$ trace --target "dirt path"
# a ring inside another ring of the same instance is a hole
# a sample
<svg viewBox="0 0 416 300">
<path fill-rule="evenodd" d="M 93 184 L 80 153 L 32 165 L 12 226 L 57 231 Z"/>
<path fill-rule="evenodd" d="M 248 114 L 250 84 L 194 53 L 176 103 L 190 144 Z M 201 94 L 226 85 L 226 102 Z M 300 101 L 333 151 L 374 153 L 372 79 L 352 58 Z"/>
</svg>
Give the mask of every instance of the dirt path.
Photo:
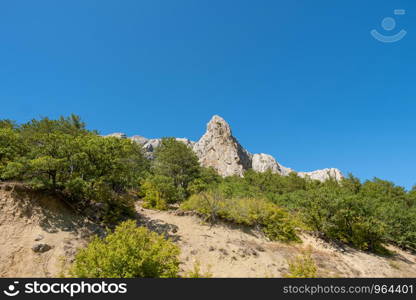
<svg viewBox="0 0 416 300">
<path fill-rule="evenodd" d="M 323 277 L 416 277 L 416 256 L 393 247 L 388 248 L 396 254 L 391 257 L 382 257 L 356 250 L 347 247 L 342 251 L 321 240 L 308 235 L 302 235 L 303 243 L 290 245 L 282 243 L 268 241 L 261 233 L 243 227 L 220 224 L 211 226 L 202 223 L 199 217 L 186 215 L 181 217 L 176 211 L 158 211 L 143 209 L 138 203 L 137 210 L 143 223 L 151 229 L 160 233 L 164 233 L 181 247 L 182 274 L 188 272 L 194 268 L 195 263 L 199 263 L 203 272 L 210 272 L 213 277 L 282 277 L 288 270 L 287 260 L 299 255 L 305 249 L 311 249 L 313 258 L 318 266 L 318 276 Z"/>
</svg>

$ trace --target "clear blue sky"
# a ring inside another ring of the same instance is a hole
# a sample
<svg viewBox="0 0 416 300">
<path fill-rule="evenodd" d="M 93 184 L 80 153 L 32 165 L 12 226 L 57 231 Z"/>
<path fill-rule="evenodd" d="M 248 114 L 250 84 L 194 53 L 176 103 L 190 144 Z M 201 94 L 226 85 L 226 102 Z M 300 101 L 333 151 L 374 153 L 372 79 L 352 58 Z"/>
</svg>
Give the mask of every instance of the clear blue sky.
<svg viewBox="0 0 416 300">
<path fill-rule="evenodd" d="M 41 116 L 55 117 L 75 113 L 83 117 L 91 129 L 96 129 L 103 133 L 122 132 L 150 137 L 170 136 L 185 137 L 196 140 L 203 134 L 207 122 L 213 114 L 221 114 L 231 125 L 235 135 L 249 151 L 273 154 L 281 164 L 299 170 L 311 170 L 328 167 L 338 167 L 345 173 L 351 172 L 362 179 L 377 177 L 390 180 L 409 188 L 416 183 L 416 4 L 414 0 L 377 1 L 289 0 L 281 1 L 177 0 L 109 1 L 99 0 L 37 1 L 0 1 L 0 118 L 9 118 L 22 122 Z M 369 35 L 373 28 L 384 34 L 393 34 L 404 28 L 409 34 L 400 42 L 389 44 L 378 42 Z M 398 26 L 389 33 L 380 26 L 383 17 L 395 17 Z M 394 16 L 393 9 L 406 9 L 406 16 Z"/>
</svg>

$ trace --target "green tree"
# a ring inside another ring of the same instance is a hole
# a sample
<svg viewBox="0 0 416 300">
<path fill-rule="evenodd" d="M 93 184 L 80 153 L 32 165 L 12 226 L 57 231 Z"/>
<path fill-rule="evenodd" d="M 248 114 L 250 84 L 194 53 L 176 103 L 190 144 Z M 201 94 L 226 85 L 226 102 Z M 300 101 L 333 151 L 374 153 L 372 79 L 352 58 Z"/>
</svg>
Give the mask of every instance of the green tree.
<svg viewBox="0 0 416 300">
<path fill-rule="evenodd" d="M 409 203 L 409 207 L 410 206 L 416 207 L 416 185 L 414 186 L 413 186 L 412 190 L 409 191 L 407 197 L 407 202 Z"/>
<path fill-rule="evenodd" d="M 39 120 L 33 120 L 14 129 L 8 128 L 0 128 L 0 174 L 3 179 L 15 179 L 22 180 L 37 188 L 45 189 L 63 194 L 67 200 L 75 203 L 87 205 L 93 202 L 99 202 L 106 205 L 101 219 L 108 221 L 116 219 L 125 215 L 132 215 L 132 204 L 125 199 L 131 190 L 137 190 L 142 179 L 149 168 L 149 163 L 143 154 L 141 146 L 127 139 L 107 138 L 99 136 L 94 132 L 87 131 L 84 124 L 79 117 L 72 115 L 71 117 L 52 120 L 46 118 Z"/>
<path fill-rule="evenodd" d="M 5 126 L 4 128 L 0 128 L 0 178 L 4 177 L 3 171 L 4 172 L 6 166 L 10 163 L 15 162 L 24 155 L 27 150 L 24 145 L 23 141 L 17 131 L 10 127 Z"/>
<path fill-rule="evenodd" d="M 155 152 L 155 159 L 153 163 L 152 170 L 154 174 L 172 178 L 175 186 L 182 195 L 181 200 L 183 200 L 186 196 L 189 183 L 199 176 L 200 168 L 197 157 L 193 151 L 185 144 L 172 138 L 163 138 L 160 145 Z"/>
<path fill-rule="evenodd" d="M 0 121 L 0 129 L 16 129 L 17 127 L 16 122 L 8 119 L 3 119 L 1 120 Z"/>
<path fill-rule="evenodd" d="M 340 183 L 341 186 L 348 191 L 354 194 L 358 194 L 360 191 L 361 187 L 361 183 L 359 179 L 351 174 L 349 174 L 348 177 L 343 178 Z"/>
<path fill-rule="evenodd" d="M 218 174 L 216 170 L 211 167 L 207 168 L 203 167 L 200 167 L 200 171 L 199 172 L 198 177 L 191 181 L 189 185 L 188 186 L 188 193 L 191 194 L 197 194 L 204 191 L 215 188 L 222 182 L 222 177 Z"/>
</svg>

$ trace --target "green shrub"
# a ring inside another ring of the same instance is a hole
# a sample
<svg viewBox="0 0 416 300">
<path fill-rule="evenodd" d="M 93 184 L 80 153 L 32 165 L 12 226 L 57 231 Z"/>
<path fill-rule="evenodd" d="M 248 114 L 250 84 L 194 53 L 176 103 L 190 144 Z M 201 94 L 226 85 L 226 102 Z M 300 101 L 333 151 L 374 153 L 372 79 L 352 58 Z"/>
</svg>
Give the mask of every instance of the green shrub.
<svg viewBox="0 0 416 300">
<path fill-rule="evenodd" d="M 143 227 L 137 227 L 134 221 L 130 220 L 122 223 L 116 227 L 115 231 L 103 239 L 96 238 L 85 248 L 80 250 L 77 254 L 74 263 L 69 272 L 72 277 L 83 278 L 134 278 L 138 277 L 155 278 L 160 278 L 177 277 L 179 269 L 179 248 L 171 242 L 166 240 L 161 236 Z"/>
<path fill-rule="evenodd" d="M 374 217 L 370 213 L 366 213 L 365 201 L 363 201 L 354 197 L 346 197 L 334 204 L 334 211 L 331 217 L 327 219 L 323 231 L 328 237 L 350 244 L 356 248 L 362 250 L 367 250 L 375 252 L 384 252 L 382 244 L 385 240 L 385 234 L 386 227 L 384 223 Z"/>
<path fill-rule="evenodd" d="M 262 199 L 250 198 L 237 198 L 225 199 L 219 191 L 208 192 L 192 196 L 180 206 L 182 210 L 194 210 L 204 215 L 206 219 L 214 222 L 218 219 L 220 219 L 235 223 L 249 226 L 258 227 L 272 240 L 289 241 L 299 241 L 292 221 L 288 213 L 274 204 Z"/>
<path fill-rule="evenodd" d="M 280 208 L 270 206 L 266 212 L 264 218 L 260 220 L 263 232 L 272 240 L 277 240 L 281 241 L 286 242 L 294 241 L 299 242 L 301 241 L 297 235 L 296 236 L 295 224 L 291 219 L 290 221 L 291 216 L 287 212 Z"/>
<path fill-rule="evenodd" d="M 213 275 L 212 274 L 209 270 L 203 273 L 201 270 L 200 262 L 198 261 L 197 260 L 194 264 L 193 269 L 190 271 L 186 273 L 185 278 L 212 278 Z"/>
<path fill-rule="evenodd" d="M 293 259 L 288 262 L 289 268 L 289 272 L 283 276 L 289 278 L 317 278 L 317 267 L 311 255 L 311 251 L 304 251 L 303 254 L 297 256 Z"/>
<path fill-rule="evenodd" d="M 93 194 L 88 196 L 93 199 L 97 199 L 103 205 L 98 216 L 103 223 L 112 227 L 117 224 L 128 219 L 134 218 L 136 213 L 135 210 L 133 197 L 127 193 L 120 194 L 116 193 L 105 184 L 97 184 L 92 190 L 88 192 Z"/>
<path fill-rule="evenodd" d="M 160 175 L 152 175 L 144 180 L 141 186 L 141 194 L 143 195 L 144 207 L 149 208 L 164 210 L 168 208 L 168 204 L 176 202 L 180 196 L 179 195 L 180 193 L 176 187 L 175 187 L 173 179 L 169 177 Z"/>
<path fill-rule="evenodd" d="M 385 223 L 374 216 L 375 209 L 370 200 L 357 195 L 352 195 L 340 187 L 331 187 L 327 185 L 314 190 L 308 191 L 299 202 L 300 210 L 303 221 L 314 231 L 323 233 L 327 237 L 334 240 L 338 240 L 349 244 L 354 247 L 363 250 L 378 251 L 382 249 L 382 243 L 385 242 L 386 228 Z"/>
</svg>

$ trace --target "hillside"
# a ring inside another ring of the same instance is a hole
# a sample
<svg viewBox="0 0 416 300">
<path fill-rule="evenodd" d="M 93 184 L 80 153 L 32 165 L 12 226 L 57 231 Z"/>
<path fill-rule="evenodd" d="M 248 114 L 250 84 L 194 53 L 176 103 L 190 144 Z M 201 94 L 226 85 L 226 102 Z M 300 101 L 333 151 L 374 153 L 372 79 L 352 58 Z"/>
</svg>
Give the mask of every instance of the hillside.
<svg viewBox="0 0 416 300">
<path fill-rule="evenodd" d="M 198 264 L 218 277 L 283 276 L 289 271 L 293 277 L 335 276 L 340 277 L 368 276 L 372 277 L 415 276 L 415 261 L 416 243 L 416 186 L 410 190 L 378 178 L 362 181 L 351 174 L 345 178 L 337 169 L 320 170 L 306 174 L 293 172 L 277 163 L 273 157 L 265 154 L 252 154 L 243 148 L 231 132 L 230 126 L 220 117 L 214 116 L 208 124 L 207 131 L 197 143 L 170 137 L 152 140 L 136 137 L 129 139 L 123 134 L 104 137 L 88 129 L 77 115 L 52 120 L 44 118 L 21 124 L 8 120 L 0 120 L 0 241 L 3 246 L 0 252 L 0 276 L 57 276 L 64 268 L 70 277 L 169 277 L 202 275 L 193 270 Z M 138 227 L 137 222 L 155 231 L 173 237 L 169 241 L 143 227 Z M 101 239 L 88 239 L 97 233 Z M 110 230 L 105 235 L 103 228 Z M 295 263 L 300 266 L 296 272 Z"/>
<path fill-rule="evenodd" d="M 305 233 L 301 235 L 302 243 L 288 244 L 270 241 L 260 232 L 247 227 L 221 223 L 213 225 L 204 224 L 199 217 L 176 210 L 170 211 L 159 211 L 143 209 L 139 202 L 136 207 L 143 224 L 154 230 L 167 236 L 176 242 L 181 248 L 182 273 L 193 269 L 195 263 L 199 263 L 203 272 L 211 273 L 213 277 L 283 277 L 288 271 L 288 261 L 303 253 L 302 251 L 310 249 L 318 268 L 318 277 L 416 277 L 416 255 L 410 253 L 393 246 L 389 246 L 392 256 L 387 257 L 356 250 L 347 246 L 340 247 L 329 243 Z"/>
<path fill-rule="evenodd" d="M 416 256 L 392 246 L 388 246 L 393 256 L 385 257 L 353 249 L 347 246 L 341 248 L 305 233 L 301 234 L 302 243 L 290 244 L 270 241 L 260 232 L 248 227 L 228 224 L 220 222 L 214 225 L 204 224 L 197 215 L 179 210 L 159 211 L 142 208 L 140 201 L 136 205 L 138 223 L 156 232 L 163 234 L 177 244 L 181 250 L 181 274 L 185 275 L 193 269 L 195 265 L 199 264 L 203 273 L 209 272 L 214 277 L 282 277 L 288 270 L 288 261 L 301 254 L 303 249 L 311 249 L 313 258 L 318 268 L 318 276 L 323 277 L 416 277 Z M 92 234 L 103 234 L 102 230 L 62 201 L 58 196 L 34 191 L 21 183 L 1 183 L 0 188 L 0 253 L 0 277 L 57 277 L 62 269 L 72 261 L 77 249 L 86 245 Z M 50 249 L 44 252 L 36 252 L 31 248 L 40 244 L 49 245 Z"/>
<path fill-rule="evenodd" d="M 63 202 L 61 198 L 47 193 L 35 191 L 20 183 L 0 183 L 0 245 L 0 277 L 51 277 L 58 276 L 65 262 L 71 262 L 78 248 L 86 245 L 89 236 L 97 233 L 102 234 L 102 230 Z"/>
</svg>

